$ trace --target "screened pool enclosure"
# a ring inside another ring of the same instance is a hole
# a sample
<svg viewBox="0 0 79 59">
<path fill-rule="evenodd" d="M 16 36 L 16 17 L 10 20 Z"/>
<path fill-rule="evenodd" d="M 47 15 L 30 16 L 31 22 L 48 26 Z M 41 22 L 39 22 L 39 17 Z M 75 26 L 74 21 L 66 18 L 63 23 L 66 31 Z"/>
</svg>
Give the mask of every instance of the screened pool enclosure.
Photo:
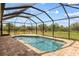
<svg viewBox="0 0 79 59">
<path fill-rule="evenodd" d="M 1 4 L 0 5 L 0 36 L 9 35 L 27 34 L 34 34 L 47 36 L 56 37 L 70 39 L 77 39 L 78 41 L 79 37 L 79 4 L 68 4 L 64 3 L 66 4 L 58 3 L 3 3 Z"/>
</svg>

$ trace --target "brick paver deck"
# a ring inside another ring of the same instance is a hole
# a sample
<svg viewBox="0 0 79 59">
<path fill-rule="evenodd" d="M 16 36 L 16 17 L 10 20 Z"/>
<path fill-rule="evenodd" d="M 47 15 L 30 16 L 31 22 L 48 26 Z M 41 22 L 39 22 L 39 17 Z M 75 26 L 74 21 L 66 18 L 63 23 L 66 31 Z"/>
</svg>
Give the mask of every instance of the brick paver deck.
<svg viewBox="0 0 79 59">
<path fill-rule="evenodd" d="M 79 41 L 73 41 L 75 42 L 71 45 L 67 47 L 62 49 L 55 52 L 46 53 L 41 56 L 79 56 Z"/>
<path fill-rule="evenodd" d="M 4 55 L 8 56 L 6 55 L 11 56 L 16 56 L 18 55 L 21 56 L 19 55 L 23 56 L 21 55 L 27 56 L 31 56 L 29 55 L 33 56 L 38 55 L 38 54 L 34 52 L 34 51 L 30 49 L 20 42 L 8 36 L 4 36 L 0 37 L 0 57 L 1 55 L 4 56 Z"/>
</svg>

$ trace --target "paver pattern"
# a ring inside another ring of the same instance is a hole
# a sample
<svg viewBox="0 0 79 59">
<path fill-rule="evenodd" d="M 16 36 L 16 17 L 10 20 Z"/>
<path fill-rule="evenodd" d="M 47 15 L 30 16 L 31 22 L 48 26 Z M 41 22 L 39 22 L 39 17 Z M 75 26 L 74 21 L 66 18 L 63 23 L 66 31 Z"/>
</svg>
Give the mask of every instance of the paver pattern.
<svg viewBox="0 0 79 59">
<path fill-rule="evenodd" d="M 1 37 L 0 38 L 0 56 L 23 56 L 21 55 L 26 56 L 31 56 L 29 55 L 34 56 L 39 55 L 32 50 L 27 47 L 17 40 L 14 40 L 16 39 L 9 37 L 11 36 L 3 36 Z"/>
</svg>

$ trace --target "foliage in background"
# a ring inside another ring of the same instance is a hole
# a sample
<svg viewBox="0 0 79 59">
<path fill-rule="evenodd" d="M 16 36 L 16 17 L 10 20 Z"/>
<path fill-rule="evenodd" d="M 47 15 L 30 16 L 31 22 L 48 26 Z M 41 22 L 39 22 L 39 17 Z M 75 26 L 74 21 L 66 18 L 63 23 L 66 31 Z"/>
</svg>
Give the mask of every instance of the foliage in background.
<svg viewBox="0 0 79 59">
<path fill-rule="evenodd" d="M 49 25 L 44 24 L 44 31 L 52 31 L 52 27 L 54 26 L 54 31 L 64 31 L 64 32 L 68 31 L 68 27 L 62 26 L 64 25 L 60 25 L 57 23 Z M 13 24 L 10 23 L 10 29 L 11 31 L 16 30 L 14 31 L 18 31 L 31 30 L 35 30 L 36 28 L 36 26 L 27 26 L 23 25 L 21 26 L 17 26 Z M 71 32 L 72 31 L 79 31 L 79 23 L 77 22 L 70 25 Z M 38 30 L 43 31 L 43 24 L 41 24 L 37 26 Z M 8 26 L 9 24 L 5 24 L 3 28 L 5 29 L 3 30 L 7 30 L 8 28 Z"/>
</svg>

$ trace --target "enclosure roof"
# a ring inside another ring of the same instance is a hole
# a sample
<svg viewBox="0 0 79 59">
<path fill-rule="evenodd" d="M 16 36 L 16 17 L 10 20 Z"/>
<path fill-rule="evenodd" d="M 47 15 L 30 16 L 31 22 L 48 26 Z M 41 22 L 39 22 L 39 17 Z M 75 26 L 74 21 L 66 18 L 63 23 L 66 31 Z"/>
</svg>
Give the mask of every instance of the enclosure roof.
<svg viewBox="0 0 79 59">
<path fill-rule="evenodd" d="M 17 19 L 20 19 L 19 17 L 21 16 L 24 20 L 24 16 L 27 20 L 28 18 L 31 19 L 37 23 L 43 22 L 41 23 L 46 22 L 52 21 L 63 20 L 77 18 L 79 17 L 78 14 L 79 16 L 79 4 L 63 4 L 59 3 L 61 4 L 55 3 L 36 3 L 38 4 L 34 3 L 6 3 L 5 5 L 3 17 L 3 20 L 8 21 L 9 19 L 9 22 L 14 22 L 18 20 L 14 19 L 14 16 L 16 18 L 17 16 Z M 20 22 L 23 23 L 26 21 L 23 22 L 21 18 L 21 20 Z"/>
</svg>

